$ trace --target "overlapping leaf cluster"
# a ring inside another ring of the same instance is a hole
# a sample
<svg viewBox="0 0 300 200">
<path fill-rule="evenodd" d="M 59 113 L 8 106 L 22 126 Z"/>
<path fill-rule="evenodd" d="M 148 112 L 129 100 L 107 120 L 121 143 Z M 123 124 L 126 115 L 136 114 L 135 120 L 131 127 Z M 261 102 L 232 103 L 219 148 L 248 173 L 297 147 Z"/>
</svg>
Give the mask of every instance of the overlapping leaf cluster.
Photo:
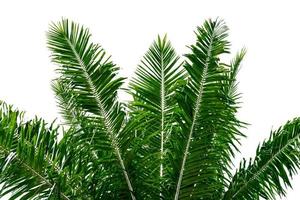
<svg viewBox="0 0 300 200">
<path fill-rule="evenodd" d="M 256 157 L 248 162 L 243 160 L 236 172 L 232 173 L 234 157 L 239 148 L 239 140 L 244 136 L 241 130 L 246 125 L 237 118 L 240 94 L 238 93 L 236 77 L 245 53 L 244 49 L 237 53 L 230 63 L 221 62 L 221 58 L 230 53 L 230 44 L 227 40 L 228 28 L 222 20 L 208 20 L 196 30 L 196 44 L 189 46 L 189 52 L 182 58 L 178 56 L 167 37 L 158 36 L 140 62 L 127 90 L 133 99 L 128 103 L 119 102 L 118 95 L 125 79 L 118 75 L 119 69 L 100 46 L 91 42 L 89 30 L 64 18 L 61 22 L 52 24 L 47 34 L 47 43 L 51 53 L 52 61 L 58 65 L 56 78 L 52 84 L 64 123 L 60 126 L 48 124 L 43 119 L 25 120 L 22 113 L 3 102 L 0 103 L 0 179 L 1 187 L 0 198 L 8 194 L 10 199 L 181 199 L 223 200 L 242 199 L 274 199 L 278 195 L 285 195 L 286 186 L 291 186 L 290 179 L 299 170 L 300 158 L 300 119 L 291 120 L 276 131 L 272 132 L 270 138 L 258 147 Z M 61 134 L 63 139 L 58 139 Z"/>
</svg>

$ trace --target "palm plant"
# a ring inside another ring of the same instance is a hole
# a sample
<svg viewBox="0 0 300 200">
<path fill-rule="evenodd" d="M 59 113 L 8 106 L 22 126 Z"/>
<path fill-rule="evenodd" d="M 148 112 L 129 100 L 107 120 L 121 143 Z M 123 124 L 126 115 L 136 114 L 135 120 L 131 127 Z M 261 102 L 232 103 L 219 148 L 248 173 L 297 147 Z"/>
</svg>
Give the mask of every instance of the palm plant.
<svg viewBox="0 0 300 200">
<path fill-rule="evenodd" d="M 118 68 L 100 46 L 91 42 L 89 30 L 63 18 L 61 22 L 52 24 L 47 34 L 52 61 L 58 65 L 56 78 L 52 84 L 64 122 L 59 126 L 37 118 L 28 121 L 24 117 L 24 113 L 3 102 L 0 103 L 0 169 L 1 197 L 9 194 L 11 199 L 172 199 L 232 200 L 273 199 L 278 195 L 282 196 L 286 195 L 286 188 L 291 186 L 290 180 L 300 167 L 300 118 L 293 119 L 275 131 L 257 149 L 255 157 L 249 161 L 242 160 L 238 169 L 234 172 L 233 159 L 239 148 L 239 140 L 245 136 L 241 131 L 247 124 L 237 119 L 240 95 L 237 90 L 236 76 L 245 54 L 245 48 L 237 53 L 230 63 L 221 62 L 220 57 L 229 53 L 228 29 L 222 20 L 208 20 L 196 30 L 196 43 L 189 47 L 190 51 L 183 60 L 177 55 L 166 36 L 157 38 L 153 43 L 141 61 L 127 91 L 133 98 L 129 103 L 121 103 L 117 97 L 125 79 L 118 76 Z"/>
</svg>

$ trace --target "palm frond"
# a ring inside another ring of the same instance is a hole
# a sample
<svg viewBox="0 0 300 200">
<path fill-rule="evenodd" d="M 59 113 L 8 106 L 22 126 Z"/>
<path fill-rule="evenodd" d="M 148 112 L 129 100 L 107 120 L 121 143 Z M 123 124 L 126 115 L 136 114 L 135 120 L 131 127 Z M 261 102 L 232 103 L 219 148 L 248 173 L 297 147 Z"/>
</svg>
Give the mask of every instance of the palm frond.
<svg viewBox="0 0 300 200">
<path fill-rule="evenodd" d="M 261 197 L 265 199 L 274 199 L 278 195 L 284 196 L 286 193 L 286 188 L 291 186 L 290 178 L 291 178 L 296 174 L 300 167 L 300 119 L 296 118 L 295 120 L 289 121 L 283 126 L 276 131 L 271 132 L 270 138 L 262 143 L 257 149 L 255 158 L 247 163 L 245 159 L 241 162 L 238 170 L 234 176 L 228 189 L 225 194 L 223 199 L 233 200 L 237 199 L 242 200 L 246 200 L 257 199 Z"/>
<path fill-rule="evenodd" d="M 130 90 L 134 100 L 131 104 L 131 111 L 134 113 L 132 118 L 143 118 L 138 121 L 143 124 L 142 129 L 139 135 L 140 145 L 139 153 L 142 160 L 136 161 L 140 171 L 141 177 L 136 177 L 140 180 L 137 184 L 146 188 L 152 187 L 148 191 L 147 196 L 150 192 L 159 197 L 164 195 L 168 197 L 168 194 L 164 190 L 164 184 L 168 183 L 169 175 L 167 174 L 170 170 L 170 166 L 167 161 L 166 155 L 169 148 L 169 140 L 175 120 L 174 111 L 178 106 L 174 97 L 176 82 L 183 78 L 183 73 L 180 69 L 181 63 L 178 56 L 165 35 L 162 39 L 159 35 L 143 58 L 136 71 L 136 76 L 130 83 Z"/>
<path fill-rule="evenodd" d="M 71 181 L 75 187 L 81 188 L 76 195 L 87 199 L 92 198 L 97 199 L 101 198 L 105 199 L 114 198 L 119 198 L 112 196 L 120 193 L 120 187 L 118 184 L 114 184 L 119 178 L 118 173 L 107 170 L 108 166 L 116 162 L 116 159 L 112 159 L 113 155 L 110 143 L 106 139 L 102 134 L 96 134 L 102 130 L 100 130 L 94 117 L 90 117 L 77 105 L 76 96 L 72 89 L 73 87 L 71 83 L 68 83 L 60 78 L 56 78 L 52 83 L 52 87 L 56 95 L 61 112 L 65 120 L 66 125 L 70 127 L 70 134 L 64 136 L 63 139 L 67 150 L 66 153 L 71 155 L 68 159 L 68 164 L 71 166 L 80 166 L 71 175 Z M 99 151 L 99 149 L 106 149 L 106 151 Z"/>
<path fill-rule="evenodd" d="M 224 65 L 226 78 L 222 83 L 222 87 L 221 90 L 223 94 L 224 99 L 223 100 L 226 105 L 223 110 L 224 122 L 225 125 L 223 130 L 220 129 L 218 134 L 215 140 L 219 140 L 222 143 L 226 157 L 223 157 L 224 164 L 228 170 L 225 171 L 226 175 L 231 176 L 231 172 L 229 170 L 232 165 L 230 165 L 235 155 L 235 152 L 239 152 L 239 148 L 238 148 L 237 144 L 240 144 L 239 140 L 245 136 L 240 129 L 245 127 L 248 124 L 239 120 L 236 115 L 239 107 L 240 102 L 239 101 L 241 96 L 237 89 L 238 89 L 237 76 L 240 66 L 246 53 L 246 49 L 243 48 L 240 52 L 239 51 L 229 65 L 222 63 L 221 66 Z"/>
<path fill-rule="evenodd" d="M 187 80 L 187 84 L 178 94 L 178 102 L 182 110 L 181 125 L 183 132 L 182 136 L 174 146 L 180 156 L 173 162 L 181 164 L 173 167 L 178 169 L 177 178 L 177 185 L 175 195 L 175 199 L 193 198 L 202 199 L 219 199 L 227 183 L 226 179 L 229 172 L 230 158 L 233 154 L 232 147 L 235 141 L 235 135 L 241 135 L 238 129 L 241 125 L 240 121 L 236 119 L 236 102 L 229 95 L 234 87 L 235 81 L 235 68 L 225 67 L 220 61 L 219 55 L 229 53 L 229 42 L 226 40 L 228 29 L 222 20 L 207 20 L 202 27 L 198 27 L 196 34 L 197 38 L 196 45 L 192 45 L 190 48 L 192 52 L 186 55 L 188 60 L 184 66 L 189 76 Z"/>
<path fill-rule="evenodd" d="M 64 156 L 61 152 L 57 139 L 58 132 L 53 124 L 48 126 L 43 120 L 37 118 L 28 122 L 24 122 L 23 113 L 2 102 L 0 104 L 0 169 L 1 173 L 0 178 L 0 184 L 4 184 L 3 185 L 0 191 L 0 198 L 8 194 L 10 199 L 70 199 L 70 195 L 72 195 L 72 189 L 66 180 L 67 178 L 67 174 L 64 170 Z"/>
<path fill-rule="evenodd" d="M 122 144 L 118 143 L 123 139 L 119 138 L 125 115 L 122 106 L 117 100 L 117 91 L 123 82 L 123 78 L 116 78 L 118 68 L 110 60 L 104 51 L 100 46 L 90 42 L 90 34 L 88 30 L 74 23 L 69 23 L 68 20 L 62 20 L 62 22 L 56 24 L 52 24 L 48 33 L 48 46 L 52 53 L 52 61 L 60 65 L 58 70 L 62 80 L 70 85 L 76 105 L 82 110 L 78 112 L 85 112 L 84 116 L 92 120 L 92 122 L 88 121 L 97 125 L 96 134 L 103 138 L 110 146 L 109 149 L 98 148 L 98 151 L 112 151 L 113 160 L 115 160 L 114 165 L 117 170 L 123 177 L 122 185 L 120 185 L 120 189 L 127 185 L 127 194 L 133 199 L 135 199 L 133 188 L 124 162 Z M 86 137 L 83 131 L 82 137 Z"/>
</svg>

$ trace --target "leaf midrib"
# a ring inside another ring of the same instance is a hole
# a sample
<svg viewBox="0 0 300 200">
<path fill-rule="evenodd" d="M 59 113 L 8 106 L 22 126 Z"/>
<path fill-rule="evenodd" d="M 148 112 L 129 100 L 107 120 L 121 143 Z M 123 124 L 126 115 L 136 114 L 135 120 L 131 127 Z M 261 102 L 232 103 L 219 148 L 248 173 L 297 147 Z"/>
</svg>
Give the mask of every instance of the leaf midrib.
<svg viewBox="0 0 300 200">
<path fill-rule="evenodd" d="M 164 147 L 164 133 L 165 135 L 164 131 L 165 127 L 164 128 L 165 112 L 165 78 L 164 63 L 164 59 L 163 48 L 160 56 L 161 74 L 161 85 L 160 92 L 161 100 L 160 104 L 161 108 L 161 139 L 160 158 L 160 177 L 162 181 L 163 175 L 163 167 Z M 160 191 L 160 196 L 161 198 L 162 196 L 162 191 Z M 161 190 L 162 186 L 160 186 L 160 190 Z M 160 183 L 161 185 L 161 180 Z"/>
</svg>

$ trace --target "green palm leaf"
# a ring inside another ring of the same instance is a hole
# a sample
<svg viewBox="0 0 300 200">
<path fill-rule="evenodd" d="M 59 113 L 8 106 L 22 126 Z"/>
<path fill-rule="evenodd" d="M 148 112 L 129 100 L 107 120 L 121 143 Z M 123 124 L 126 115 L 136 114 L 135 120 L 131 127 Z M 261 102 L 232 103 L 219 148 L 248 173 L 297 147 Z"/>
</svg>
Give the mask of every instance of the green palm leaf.
<svg viewBox="0 0 300 200">
<path fill-rule="evenodd" d="M 122 152 L 119 135 L 123 124 L 125 114 L 121 105 L 117 100 L 117 91 L 122 84 L 122 78 L 116 78 L 116 74 L 118 69 L 109 59 L 101 47 L 90 42 L 90 34 L 88 30 L 73 23 L 69 23 L 68 20 L 64 20 L 60 23 L 52 25 L 48 33 L 48 46 L 52 53 L 52 60 L 61 66 L 58 70 L 64 82 L 71 83 L 71 87 L 76 103 L 82 110 L 88 118 L 93 118 L 93 123 L 97 122 L 98 129 L 93 131 L 100 131 L 96 133 L 101 135 L 110 145 L 115 160 L 114 165 L 123 176 L 123 179 L 132 198 L 135 199 L 133 188 L 122 156 Z"/>
<path fill-rule="evenodd" d="M 143 175 L 137 184 L 141 185 L 145 188 L 152 188 L 148 190 L 155 195 L 167 198 L 170 194 L 164 189 L 170 178 L 170 165 L 167 158 L 167 151 L 170 147 L 169 142 L 170 137 L 174 125 L 175 119 L 174 111 L 178 107 L 175 98 L 175 84 L 182 79 L 183 72 L 179 68 L 181 65 L 179 58 L 165 35 L 162 39 L 159 35 L 157 39 L 152 45 L 142 60 L 136 71 L 136 75 L 130 84 L 131 92 L 134 100 L 131 105 L 131 111 L 134 113 L 133 118 L 141 118 L 138 123 L 143 123 L 141 133 L 138 138 L 142 140 L 141 145 L 139 150 L 141 159 L 135 162 L 139 168 L 139 172 Z M 148 193 L 144 195 L 150 195 Z"/>
<path fill-rule="evenodd" d="M 58 104 L 60 108 L 66 124 L 71 127 L 71 134 L 65 135 L 63 139 L 65 140 L 66 149 L 71 152 L 72 157 L 69 158 L 69 165 L 73 165 L 77 166 L 80 165 L 76 171 L 72 175 L 72 183 L 77 186 L 75 187 L 84 188 L 77 192 L 76 196 L 79 196 L 87 198 L 112 198 L 111 190 L 117 192 L 120 187 L 112 183 L 119 180 L 119 177 L 112 176 L 113 172 L 107 170 L 107 165 L 111 164 L 111 161 L 113 154 L 108 151 L 104 153 L 98 150 L 104 148 L 108 150 L 111 150 L 110 144 L 102 134 L 96 134 L 102 131 L 98 129 L 97 122 L 94 118 L 89 117 L 77 104 L 76 97 L 72 89 L 73 87 L 71 83 L 68 83 L 59 78 L 54 80 L 52 86 L 58 100 Z M 107 185 L 111 185 L 108 189 Z M 96 176 L 99 179 L 95 179 Z M 98 188 L 96 192 L 95 188 Z"/>
<path fill-rule="evenodd" d="M 186 86 L 179 92 L 178 101 L 182 109 L 182 119 L 184 123 L 181 123 L 183 132 L 183 136 L 180 140 L 178 145 L 181 156 L 180 160 L 181 166 L 179 167 L 175 199 L 193 198 L 202 199 L 218 199 L 223 190 L 226 185 L 226 177 L 229 173 L 230 159 L 233 154 L 232 147 L 237 139 L 236 136 L 241 135 L 238 129 L 242 124 L 235 117 L 237 105 L 234 98 L 228 94 L 233 92 L 235 81 L 235 69 L 227 66 L 219 62 L 219 55 L 228 53 L 229 42 L 226 40 L 227 34 L 227 28 L 223 21 L 219 20 L 208 20 L 197 31 L 197 44 L 190 47 L 192 52 L 186 55 L 188 60 L 184 66 L 189 75 Z M 234 67 L 238 68 L 238 65 Z"/>
<path fill-rule="evenodd" d="M 257 149 L 255 158 L 247 163 L 244 159 L 241 163 L 240 167 L 234 176 L 230 185 L 225 194 L 223 199 L 244 199 L 246 200 L 257 199 L 261 197 L 265 199 L 274 199 L 278 195 L 284 195 L 286 194 L 285 190 L 287 186 L 291 187 L 290 179 L 297 171 L 300 167 L 300 153 L 299 149 L 300 143 L 300 119 L 298 118 L 288 122 L 284 126 L 280 127 L 277 131 L 271 132 L 270 138 L 262 143 Z"/>
<path fill-rule="evenodd" d="M 0 178 L 0 183 L 3 184 L 0 194 L 0 197 L 10 194 L 10 199 L 22 198 L 20 199 L 68 199 L 72 193 L 72 189 L 67 181 L 68 175 L 65 170 L 63 158 L 65 157 L 61 152 L 61 148 L 57 140 L 58 131 L 53 125 L 47 126 L 45 122 L 40 119 L 35 119 L 24 123 L 23 113 L 16 110 L 2 102 L 0 104 L 0 169 L 1 173 Z"/>
</svg>

